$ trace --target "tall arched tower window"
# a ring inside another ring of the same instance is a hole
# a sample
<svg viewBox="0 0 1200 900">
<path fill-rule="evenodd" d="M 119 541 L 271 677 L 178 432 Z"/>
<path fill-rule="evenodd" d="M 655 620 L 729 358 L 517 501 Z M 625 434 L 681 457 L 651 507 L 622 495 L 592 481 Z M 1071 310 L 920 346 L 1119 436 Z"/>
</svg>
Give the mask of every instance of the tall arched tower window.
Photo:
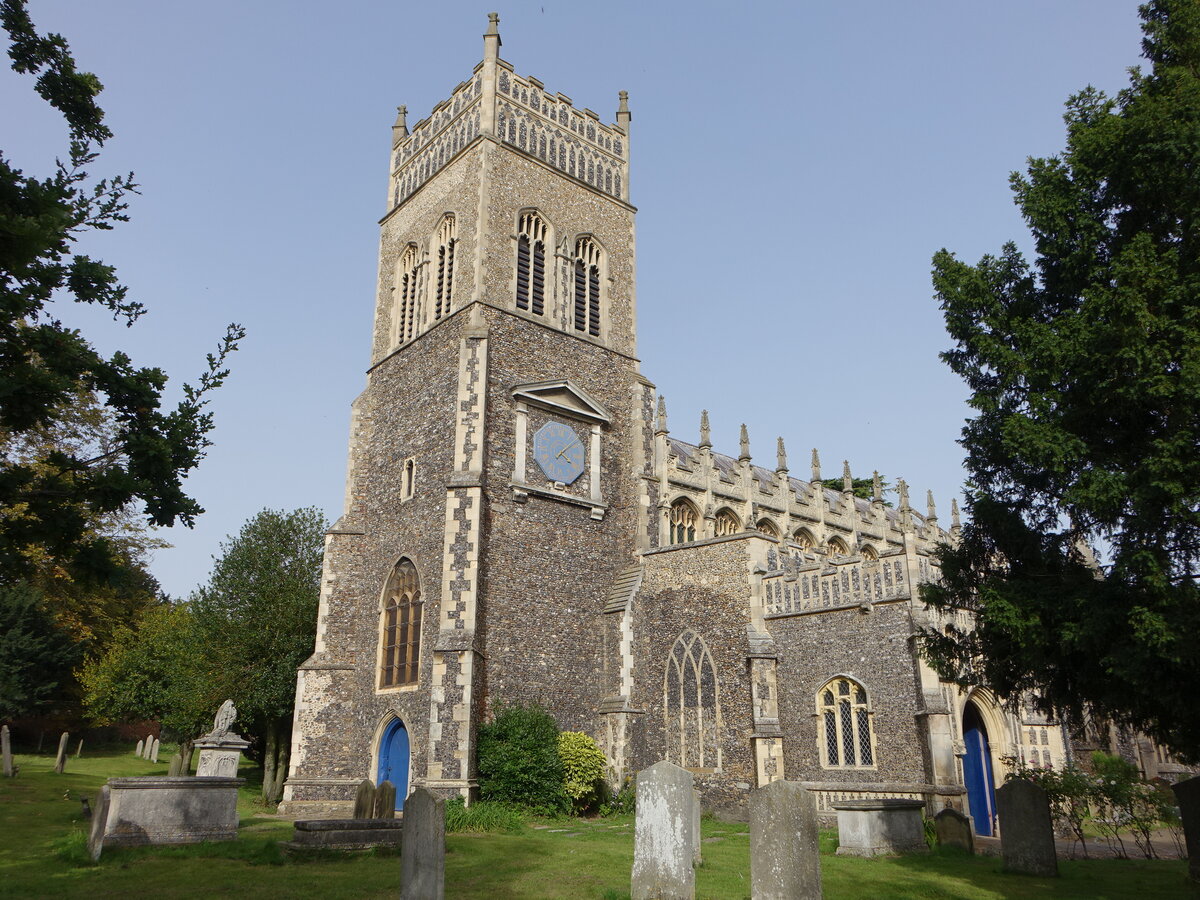
<svg viewBox="0 0 1200 900">
<path fill-rule="evenodd" d="M 394 316 L 393 327 L 396 343 L 405 343 L 415 335 L 418 312 L 419 293 L 420 255 L 416 244 L 409 244 L 402 253 L 398 269 L 396 289 L 397 301 L 394 306 Z"/>
<path fill-rule="evenodd" d="M 592 239 L 586 236 L 578 239 L 575 252 L 574 301 L 574 329 L 595 336 L 600 336 L 601 296 L 601 251 Z"/>
<path fill-rule="evenodd" d="M 676 640 L 668 657 L 664 679 L 664 721 L 668 760 L 686 768 L 711 770 L 721 768 L 721 753 L 718 739 L 720 716 L 719 698 L 714 664 L 706 645 L 694 631 L 685 630 Z"/>
<path fill-rule="evenodd" d="M 446 215 L 443 219 L 438 232 L 436 284 L 433 319 L 438 320 L 452 311 L 452 301 L 455 249 L 457 241 L 455 219 L 453 215 Z"/>
<path fill-rule="evenodd" d="M 841 677 L 832 680 L 823 687 L 817 697 L 822 764 L 827 767 L 850 768 L 874 768 L 874 738 L 871 723 L 871 713 L 865 688 L 849 678 Z"/>
<path fill-rule="evenodd" d="M 517 309 L 528 311 L 536 315 L 543 315 L 545 298 L 547 226 L 543 219 L 535 212 L 525 212 L 520 216 L 517 243 L 516 283 L 515 305 Z"/>
<path fill-rule="evenodd" d="M 670 510 L 670 544 L 674 545 L 696 540 L 696 527 L 698 515 L 692 503 L 686 499 L 681 498 L 673 503 Z"/>
<path fill-rule="evenodd" d="M 382 602 L 381 625 L 380 688 L 385 688 L 414 684 L 418 681 L 422 601 L 418 575 L 412 562 L 405 557 L 395 566 L 386 585 Z"/>
</svg>

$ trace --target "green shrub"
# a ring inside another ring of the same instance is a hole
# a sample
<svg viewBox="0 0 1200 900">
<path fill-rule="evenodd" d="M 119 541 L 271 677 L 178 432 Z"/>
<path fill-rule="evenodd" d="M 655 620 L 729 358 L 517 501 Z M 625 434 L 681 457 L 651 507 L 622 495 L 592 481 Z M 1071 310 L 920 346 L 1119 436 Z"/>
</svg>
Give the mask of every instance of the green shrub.
<svg viewBox="0 0 1200 900">
<path fill-rule="evenodd" d="M 600 814 L 605 816 L 632 815 L 636 809 L 636 783 L 632 777 L 627 776 L 618 792 L 610 796 L 601 806 Z"/>
<path fill-rule="evenodd" d="M 548 712 L 536 705 L 503 706 L 497 710 L 494 719 L 479 729 L 477 744 L 477 760 L 481 799 L 518 806 L 538 814 L 556 815 L 566 811 L 570 804 L 564 792 L 563 764 L 558 751 L 558 726 Z"/>
<path fill-rule="evenodd" d="M 574 814 L 581 814 L 595 809 L 601 801 L 607 765 L 606 757 L 592 738 L 583 732 L 561 732 L 558 737 L 558 752 L 562 762 L 564 777 L 563 789 L 569 800 Z"/>
<path fill-rule="evenodd" d="M 446 833 L 499 833 L 516 834 L 524 830 L 524 818 L 517 808 L 499 802 L 478 801 L 467 808 L 463 796 L 456 796 L 447 800 L 445 807 Z"/>
</svg>

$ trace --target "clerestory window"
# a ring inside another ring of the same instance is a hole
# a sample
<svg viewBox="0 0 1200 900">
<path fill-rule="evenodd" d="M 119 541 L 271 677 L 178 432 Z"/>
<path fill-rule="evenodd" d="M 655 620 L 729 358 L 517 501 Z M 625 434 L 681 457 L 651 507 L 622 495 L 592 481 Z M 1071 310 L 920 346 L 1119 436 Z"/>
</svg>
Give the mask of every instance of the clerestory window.
<svg viewBox="0 0 1200 900">
<path fill-rule="evenodd" d="M 742 530 L 740 521 L 736 515 L 730 510 L 726 508 L 718 512 L 715 518 L 714 527 L 714 533 L 717 537 L 736 534 Z"/>
<path fill-rule="evenodd" d="M 695 507 L 688 500 L 681 498 L 673 503 L 670 510 L 670 544 L 674 545 L 696 540 L 696 528 L 698 517 Z"/>
<path fill-rule="evenodd" d="M 515 302 L 516 308 L 539 316 L 544 314 L 546 287 L 546 251 L 548 230 L 545 221 L 535 212 L 526 212 L 520 216 L 517 242 L 516 287 Z"/>
</svg>

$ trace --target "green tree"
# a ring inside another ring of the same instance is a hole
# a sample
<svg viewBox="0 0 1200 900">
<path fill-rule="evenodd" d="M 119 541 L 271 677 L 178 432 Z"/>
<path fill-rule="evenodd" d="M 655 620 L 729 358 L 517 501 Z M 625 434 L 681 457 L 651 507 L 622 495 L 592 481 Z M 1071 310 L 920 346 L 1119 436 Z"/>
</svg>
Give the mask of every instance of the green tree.
<svg viewBox="0 0 1200 900">
<path fill-rule="evenodd" d="M 987 684 L 1009 697 L 1030 689 L 1044 706 L 1078 716 L 1088 711 L 1141 729 L 1190 759 L 1200 758 L 1200 643 L 1200 598 L 1196 581 L 1200 556 L 1200 136 L 1200 6 L 1192 0 L 1154 0 L 1140 7 L 1148 72 L 1131 68 L 1129 86 L 1111 98 L 1089 86 L 1066 103 L 1067 148 L 1058 157 L 1029 160 L 1027 173 L 1011 175 L 1015 199 L 1032 233 L 1037 258 L 1031 266 L 1012 243 L 972 267 L 943 250 L 934 257 L 933 281 L 955 346 L 942 357 L 968 384 L 976 414 L 962 431 L 969 475 L 967 503 L 971 518 L 958 545 L 941 550 L 943 583 L 925 587 L 922 597 L 939 610 L 968 609 L 976 623 L 969 633 L 926 633 L 925 646 L 938 671 L 949 678 Z M 1105 565 L 1098 572 L 1088 547 L 1100 548 Z"/>
<path fill-rule="evenodd" d="M 856 498 L 868 500 L 874 499 L 874 478 L 852 478 L 852 493 Z M 829 478 L 822 480 L 822 484 L 825 488 L 839 492 L 844 492 L 844 478 Z M 891 485 L 886 481 L 881 480 L 880 485 L 884 505 L 889 508 L 893 506 L 892 502 L 886 498 L 886 494 L 892 490 Z"/>
<path fill-rule="evenodd" d="M 10 38 L 9 54 L 15 71 L 36 76 L 35 91 L 64 116 L 70 134 L 66 158 L 49 178 L 28 177 L 0 155 L 0 577 L 10 580 L 30 576 L 37 568 L 39 556 L 49 557 L 76 579 L 103 579 L 122 566 L 111 537 L 96 528 L 97 515 L 116 514 L 135 501 L 148 522 L 155 525 L 190 524 L 203 509 L 183 490 L 183 479 L 202 459 L 213 423 L 207 400 L 228 374 L 223 363 L 245 332 L 232 324 L 195 385 L 183 384 L 183 399 L 171 410 L 161 408 L 167 377 L 159 368 L 138 368 L 124 352 L 103 356 L 78 331 L 63 323 L 55 303 L 66 301 L 102 307 L 131 326 L 143 312 L 142 304 L 130 300 L 113 267 L 73 250 L 83 236 L 127 220 L 127 197 L 137 191 L 131 175 L 92 180 L 87 171 L 110 134 L 95 98 L 103 87 L 93 74 L 78 71 L 64 37 L 36 32 L 23 0 L 1 0 L 0 22 Z M 82 440 L 74 445 L 52 445 L 32 456 L 19 450 L 38 443 L 23 439 L 53 431 L 71 412 L 81 395 L 97 397 L 109 427 L 104 440 Z"/>
<path fill-rule="evenodd" d="M 145 611 L 134 627 L 124 628 L 118 633 L 105 653 L 85 663 L 81 673 L 84 707 L 90 718 L 103 724 L 126 721 L 157 720 L 169 732 L 186 742 L 200 735 L 211 726 L 214 713 L 222 700 L 191 611 L 186 604 L 161 603 Z"/>
<path fill-rule="evenodd" d="M 264 768 L 263 797 L 269 802 L 278 802 L 286 774 L 298 666 L 313 652 L 325 534 L 329 526 L 320 510 L 309 508 L 288 512 L 263 510 L 246 523 L 237 536 L 223 544 L 207 584 L 195 592 L 189 602 L 197 630 L 197 643 L 192 650 L 204 655 L 217 696 L 232 698 L 239 712 L 239 730 L 260 742 Z"/>
<path fill-rule="evenodd" d="M 0 720 L 8 720 L 39 712 L 59 694 L 62 681 L 79 661 L 81 648 L 58 628 L 52 616 L 45 608 L 39 593 L 27 583 L 18 582 L 0 585 Z"/>
</svg>

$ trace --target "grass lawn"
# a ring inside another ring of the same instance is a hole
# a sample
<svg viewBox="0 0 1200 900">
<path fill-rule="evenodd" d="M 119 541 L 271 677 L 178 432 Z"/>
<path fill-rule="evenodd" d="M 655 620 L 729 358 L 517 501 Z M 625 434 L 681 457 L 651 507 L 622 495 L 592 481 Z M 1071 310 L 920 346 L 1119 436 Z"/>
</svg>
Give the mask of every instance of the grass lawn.
<svg viewBox="0 0 1200 900">
<path fill-rule="evenodd" d="M 241 830 L 237 842 L 105 852 L 98 864 L 91 865 L 84 850 L 87 825 L 81 818 L 79 795 L 94 798 L 107 776 L 166 774 L 170 754 L 164 751 L 161 764 L 151 764 L 126 751 L 87 751 L 81 759 L 70 758 L 64 776 L 52 773 L 53 755 L 15 757 L 21 771 L 16 779 L 0 779 L 0 896 L 48 898 L 163 898 L 200 896 L 261 899 L 291 897 L 348 898 L 396 897 L 399 887 L 399 857 L 393 854 L 330 855 L 299 860 L 283 856 L 275 843 L 291 836 L 291 824 L 275 819 L 256 800 L 256 785 L 249 783 L 240 798 Z M 1185 884 L 1185 861 L 1064 860 L 1058 880 L 1004 875 L 996 858 L 944 854 L 865 860 L 833 856 L 833 834 L 824 835 L 822 861 L 825 897 L 846 900 L 866 898 L 995 900 L 999 898 L 1077 898 L 1089 900 L 1200 898 L 1200 892 Z M 537 821 L 519 835 L 448 835 L 445 896 L 458 899 L 590 898 L 609 900 L 628 897 L 632 850 L 632 818 Z M 749 843 L 746 826 L 705 820 L 703 826 L 705 863 L 697 870 L 697 898 L 749 898 Z"/>
</svg>

